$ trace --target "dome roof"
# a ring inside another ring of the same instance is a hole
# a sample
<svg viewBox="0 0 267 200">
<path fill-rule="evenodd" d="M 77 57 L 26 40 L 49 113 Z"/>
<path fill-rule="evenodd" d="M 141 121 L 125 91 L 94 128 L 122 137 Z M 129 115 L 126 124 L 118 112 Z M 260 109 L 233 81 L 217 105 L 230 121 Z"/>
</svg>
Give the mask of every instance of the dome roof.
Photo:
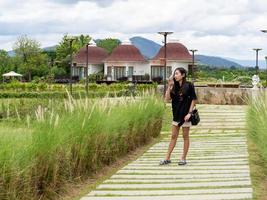
<svg viewBox="0 0 267 200">
<path fill-rule="evenodd" d="M 171 42 L 167 43 L 167 60 L 192 60 L 192 57 L 187 48 L 182 44 L 178 42 Z M 162 46 L 157 54 L 152 60 L 159 60 L 163 58 L 164 58 L 164 52 L 165 48 L 163 45 L 163 48 Z"/>
<path fill-rule="evenodd" d="M 91 64 L 103 64 L 105 59 L 108 57 L 108 52 L 104 49 L 100 47 L 94 46 L 88 46 L 88 63 Z M 87 46 L 83 47 L 78 51 L 74 57 L 73 63 L 86 63 L 86 58 L 87 60 L 86 53 L 86 47 Z"/>
<path fill-rule="evenodd" d="M 128 44 L 121 44 L 113 50 L 111 54 L 105 61 L 111 61 L 109 62 L 116 61 L 123 61 L 138 62 L 142 62 L 146 61 L 144 57 L 140 52 L 134 45 Z"/>
</svg>

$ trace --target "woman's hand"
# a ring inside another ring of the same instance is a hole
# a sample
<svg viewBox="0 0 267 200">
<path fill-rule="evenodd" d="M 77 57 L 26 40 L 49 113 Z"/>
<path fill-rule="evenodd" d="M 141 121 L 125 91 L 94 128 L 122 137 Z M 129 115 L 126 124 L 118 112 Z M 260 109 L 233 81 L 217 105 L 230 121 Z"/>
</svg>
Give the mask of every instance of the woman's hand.
<svg viewBox="0 0 267 200">
<path fill-rule="evenodd" d="M 191 114 L 187 114 L 184 118 L 185 122 L 188 122 L 191 116 Z"/>
<path fill-rule="evenodd" d="M 169 77 L 168 82 L 168 86 L 171 90 L 174 84 L 173 77 L 171 77 L 173 76 Z"/>
</svg>

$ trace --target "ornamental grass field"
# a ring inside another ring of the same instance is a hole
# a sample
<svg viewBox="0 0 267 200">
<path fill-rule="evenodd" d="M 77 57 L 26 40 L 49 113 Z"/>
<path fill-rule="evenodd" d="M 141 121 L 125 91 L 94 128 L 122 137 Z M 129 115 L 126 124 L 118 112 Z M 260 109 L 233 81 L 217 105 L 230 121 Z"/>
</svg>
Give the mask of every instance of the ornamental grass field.
<svg viewBox="0 0 267 200">
<path fill-rule="evenodd" d="M 139 98 L 95 99 L 81 98 L 83 99 L 73 99 L 70 95 L 68 99 L 52 99 L 48 100 L 40 99 L 37 102 L 32 99 L 28 101 L 20 102 L 16 99 L 10 100 L 8 105 L 2 102 L 0 128 L 0 199 L 28 199 L 55 199 L 63 192 L 65 183 L 71 183 L 78 179 L 85 179 L 105 165 L 109 165 L 117 159 L 149 141 L 153 137 L 157 137 L 160 133 L 164 111 L 164 105 L 159 97 L 152 95 L 144 95 Z M 10 110 L 13 110 L 12 116 Z"/>
</svg>

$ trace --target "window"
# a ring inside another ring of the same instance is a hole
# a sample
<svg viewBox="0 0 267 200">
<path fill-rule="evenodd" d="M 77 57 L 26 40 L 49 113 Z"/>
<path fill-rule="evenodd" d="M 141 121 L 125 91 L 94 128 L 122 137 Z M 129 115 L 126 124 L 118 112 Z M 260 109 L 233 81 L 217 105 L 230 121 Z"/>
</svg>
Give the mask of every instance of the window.
<svg viewBox="0 0 267 200">
<path fill-rule="evenodd" d="M 124 77 L 126 73 L 124 72 L 126 72 L 125 67 L 114 67 L 115 72 L 114 73 L 115 78 L 114 76 L 115 80 L 117 80 L 119 78 Z"/>
<path fill-rule="evenodd" d="M 133 66 L 129 66 L 128 69 L 128 77 L 132 77 L 133 76 L 134 68 Z"/>
<path fill-rule="evenodd" d="M 112 68 L 113 67 L 109 66 L 107 68 L 107 76 L 110 77 L 112 76 Z"/>
<path fill-rule="evenodd" d="M 164 67 L 160 66 L 151 66 L 151 78 L 158 77 L 162 77 L 163 79 L 164 75 L 164 70 L 165 72 Z"/>
</svg>

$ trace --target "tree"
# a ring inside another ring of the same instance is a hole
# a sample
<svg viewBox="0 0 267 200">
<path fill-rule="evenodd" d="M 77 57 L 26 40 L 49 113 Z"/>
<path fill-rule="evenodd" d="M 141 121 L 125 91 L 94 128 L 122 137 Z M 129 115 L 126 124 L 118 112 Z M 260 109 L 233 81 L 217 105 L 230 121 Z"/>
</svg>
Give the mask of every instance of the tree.
<svg viewBox="0 0 267 200">
<path fill-rule="evenodd" d="M 116 39 L 108 38 L 107 39 L 99 40 L 96 41 L 97 46 L 100 47 L 101 47 L 107 50 L 110 55 L 114 48 L 116 48 L 121 43 L 120 40 Z"/>
<path fill-rule="evenodd" d="M 52 70 L 53 66 L 54 67 L 56 59 L 56 51 L 52 49 L 48 50 L 44 50 L 42 53 L 46 56 L 47 59 L 47 63 L 49 72 L 49 74 L 50 79 L 53 73 Z"/>
<path fill-rule="evenodd" d="M 60 67 L 64 68 L 65 71 L 69 72 L 70 58 L 71 50 L 74 54 L 76 53 L 83 47 L 88 43 L 91 41 L 91 37 L 88 35 L 82 35 L 74 37 L 74 39 L 72 43 L 72 49 L 70 49 L 70 40 L 68 40 L 68 35 L 64 35 L 62 39 L 56 49 L 56 58 L 57 66 Z"/>
<path fill-rule="evenodd" d="M 7 51 L 3 50 L 0 50 L 0 77 L 1 75 L 0 79 L 2 79 L 2 74 L 3 74 L 9 71 L 13 70 L 12 60 L 10 56 L 9 56 Z"/>
<path fill-rule="evenodd" d="M 42 72 L 45 73 L 46 59 L 45 55 L 42 54 L 42 51 L 40 47 L 41 46 L 39 42 L 33 39 L 28 38 L 26 35 L 23 35 L 18 38 L 13 47 L 14 53 L 15 51 L 16 56 L 20 61 L 19 71 L 27 75 L 28 75 L 28 80 L 31 81 L 32 79 L 32 75 L 33 73 L 37 75 L 42 75 Z"/>
</svg>

